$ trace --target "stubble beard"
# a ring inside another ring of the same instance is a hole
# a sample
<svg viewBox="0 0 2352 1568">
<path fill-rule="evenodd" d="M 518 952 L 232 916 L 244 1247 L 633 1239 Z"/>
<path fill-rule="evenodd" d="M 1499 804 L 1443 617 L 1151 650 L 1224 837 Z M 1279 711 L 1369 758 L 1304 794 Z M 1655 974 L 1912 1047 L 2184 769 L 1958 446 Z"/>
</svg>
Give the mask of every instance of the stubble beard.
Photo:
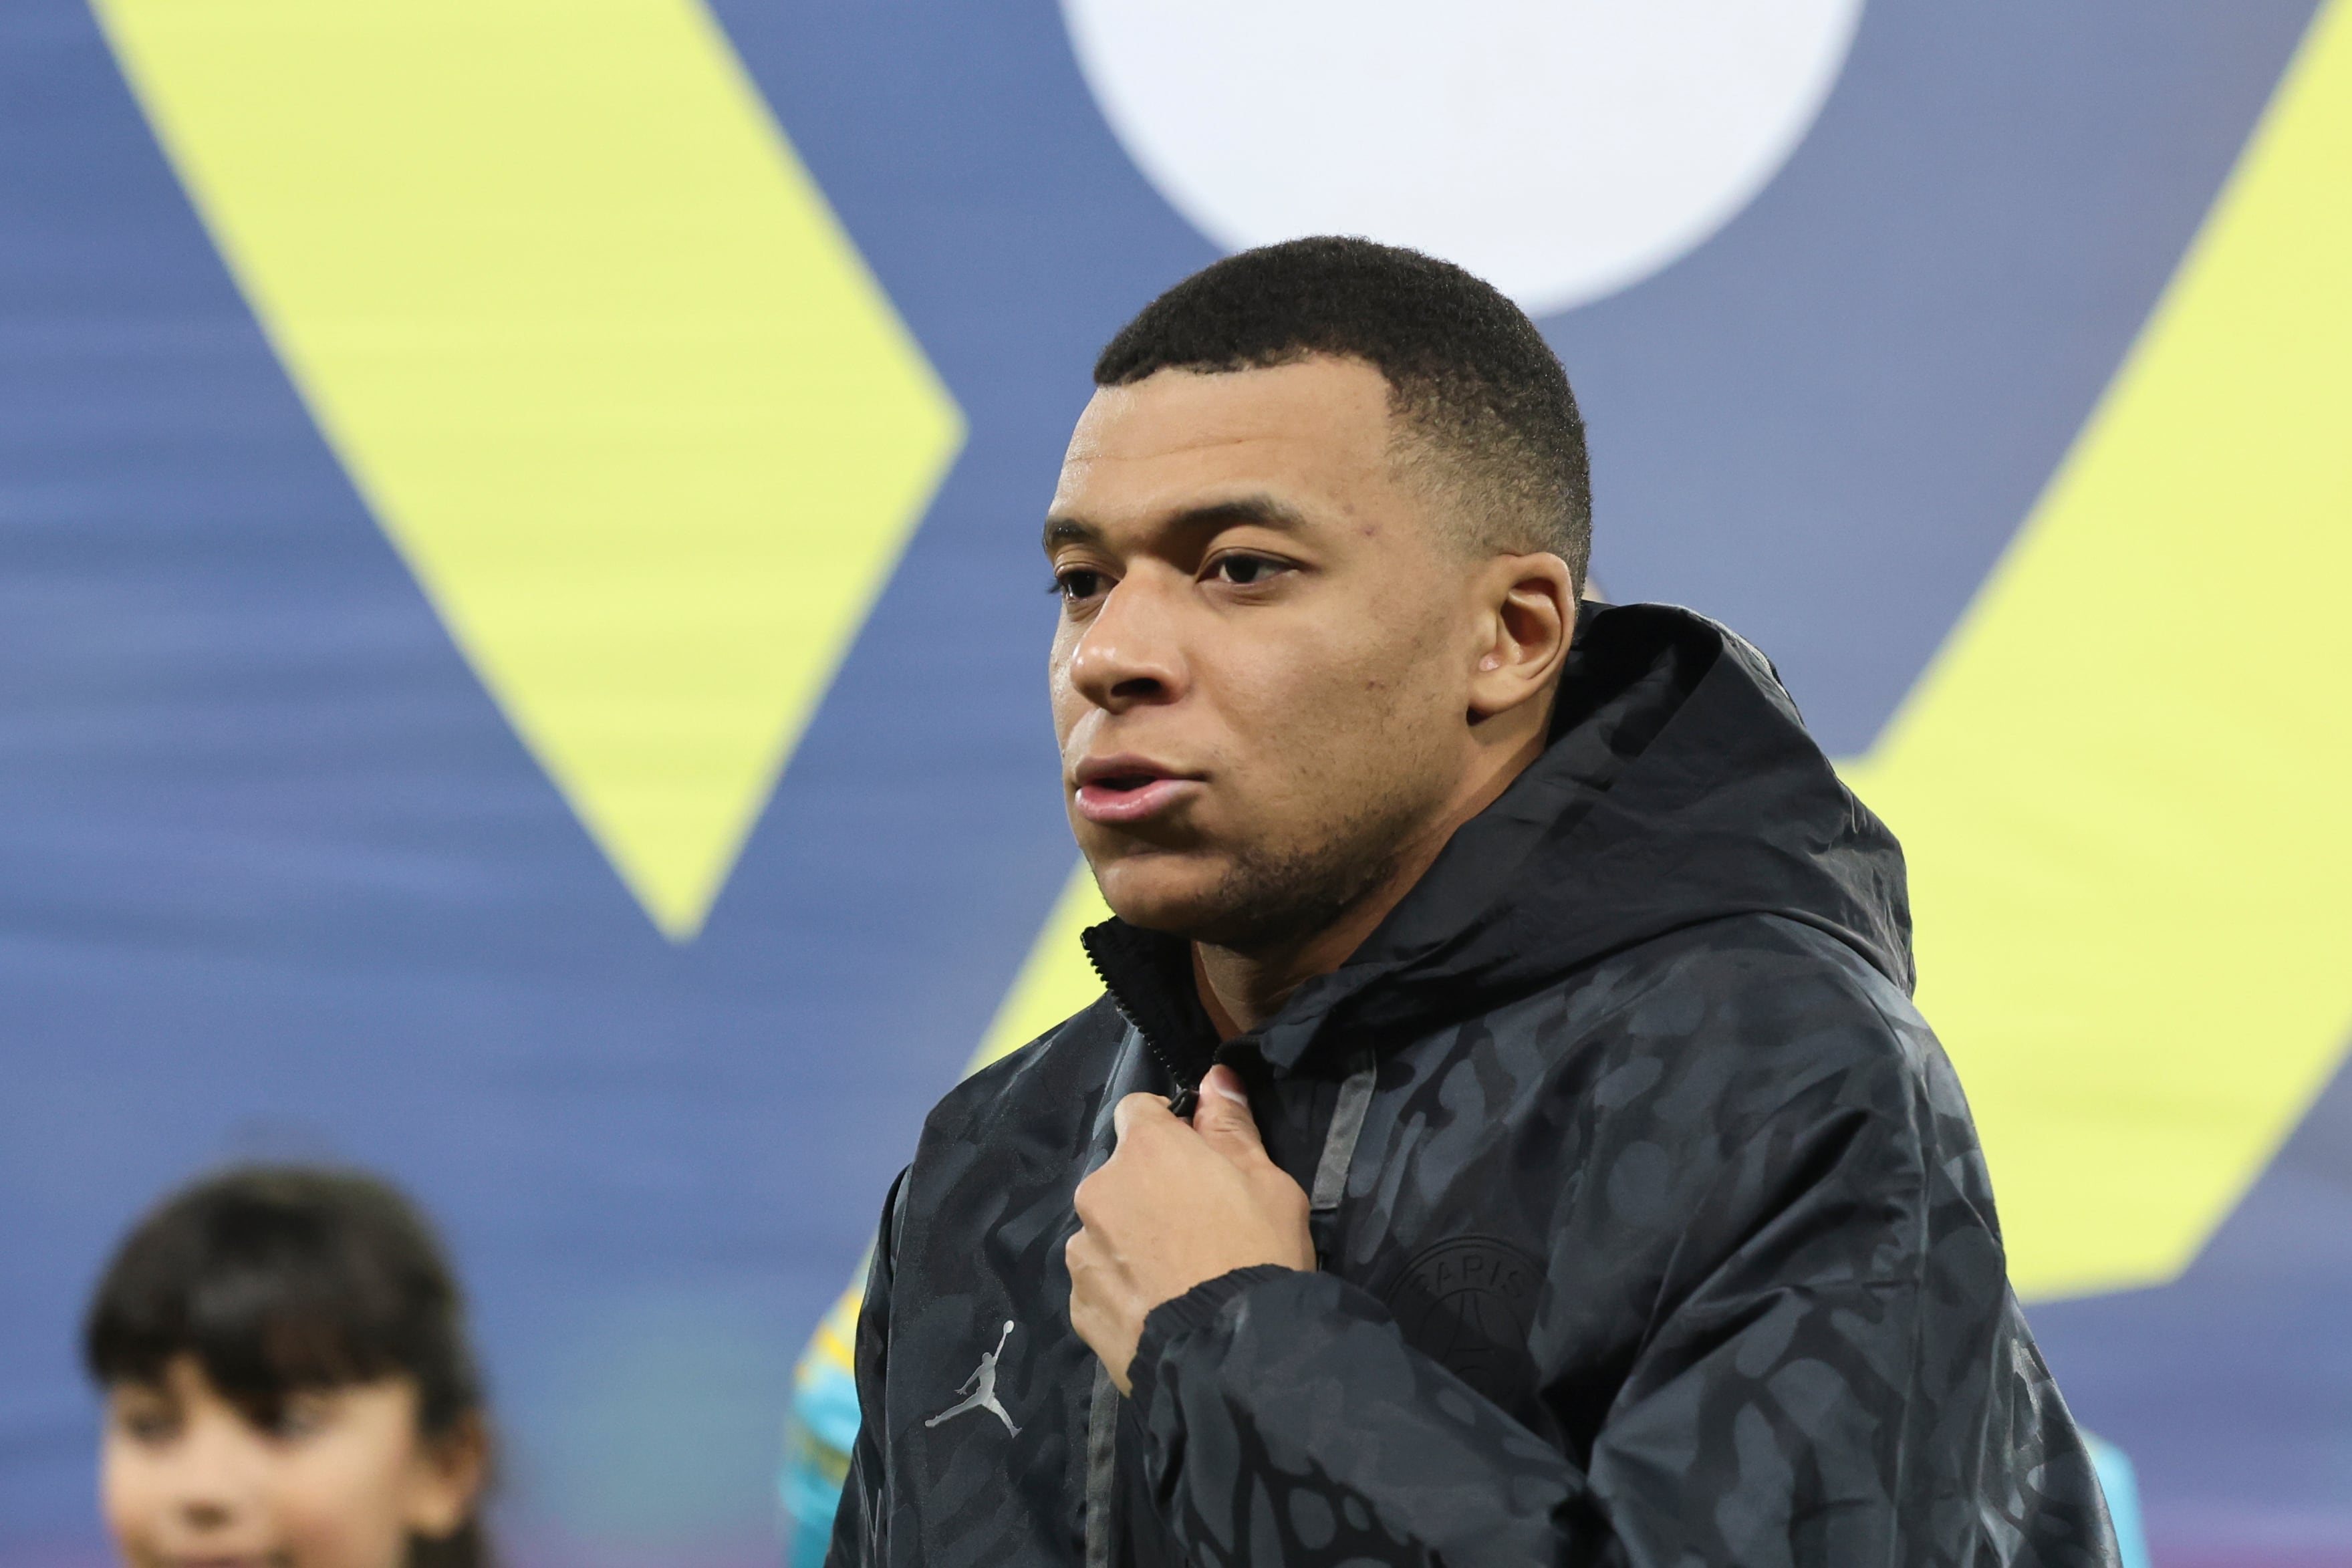
<svg viewBox="0 0 2352 1568">
<path fill-rule="evenodd" d="M 1196 942 L 1254 957 L 1302 944 L 1343 920 L 1365 900 L 1391 883 L 1409 841 L 1429 813 L 1425 804 L 1399 790 L 1360 806 L 1318 844 L 1278 850 L 1255 844 L 1238 848 L 1199 913 L 1176 932 Z"/>
</svg>

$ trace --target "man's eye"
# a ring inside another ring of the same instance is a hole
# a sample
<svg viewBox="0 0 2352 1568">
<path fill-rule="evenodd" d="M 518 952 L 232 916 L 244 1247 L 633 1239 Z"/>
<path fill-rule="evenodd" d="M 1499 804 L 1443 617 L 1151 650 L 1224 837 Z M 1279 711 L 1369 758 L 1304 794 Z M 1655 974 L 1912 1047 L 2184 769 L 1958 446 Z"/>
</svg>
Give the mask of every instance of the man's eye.
<svg viewBox="0 0 2352 1568">
<path fill-rule="evenodd" d="M 1073 568 L 1057 573 L 1054 581 L 1054 591 L 1066 602 L 1076 603 L 1093 598 L 1105 590 L 1105 574 L 1083 568 Z"/>
<path fill-rule="evenodd" d="M 1264 556 L 1236 553 L 1219 558 L 1213 566 L 1213 575 L 1234 585 L 1254 585 L 1290 568 L 1284 563 Z"/>
</svg>

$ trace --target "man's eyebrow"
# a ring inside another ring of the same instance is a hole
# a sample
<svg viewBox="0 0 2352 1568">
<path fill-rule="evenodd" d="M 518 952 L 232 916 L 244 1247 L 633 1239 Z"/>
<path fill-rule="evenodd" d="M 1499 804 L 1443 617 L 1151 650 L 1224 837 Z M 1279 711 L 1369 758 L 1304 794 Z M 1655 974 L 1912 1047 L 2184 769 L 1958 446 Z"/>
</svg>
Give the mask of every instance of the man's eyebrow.
<svg viewBox="0 0 2352 1568">
<path fill-rule="evenodd" d="M 1259 494 L 1189 508 L 1158 521 L 1153 531 L 1211 531 L 1233 526 L 1252 525 L 1293 531 L 1308 527 L 1309 519 L 1297 508 L 1275 497 Z M 1105 537 L 1102 528 L 1081 519 L 1054 515 L 1045 521 L 1042 543 L 1048 554 L 1062 545 L 1102 542 Z"/>
<path fill-rule="evenodd" d="M 1102 531 L 1095 525 L 1079 519 L 1064 516 L 1049 516 L 1045 524 L 1042 541 L 1043 547 L 1049 554 L 1060 545 L 1097 542 L 1103 539 Z"/>
<path fill-rule="evenodd" d="M 1262 526 L 1283 531 L 1297 531 L 1308 526 L 1308 518 L 1297 508 L 1273 496 L 1259 494 L 1189 509 L 1167 520 L 1161 526 L 1184 529 L 1209 529 L 1244 525 Z"/>
</svg>

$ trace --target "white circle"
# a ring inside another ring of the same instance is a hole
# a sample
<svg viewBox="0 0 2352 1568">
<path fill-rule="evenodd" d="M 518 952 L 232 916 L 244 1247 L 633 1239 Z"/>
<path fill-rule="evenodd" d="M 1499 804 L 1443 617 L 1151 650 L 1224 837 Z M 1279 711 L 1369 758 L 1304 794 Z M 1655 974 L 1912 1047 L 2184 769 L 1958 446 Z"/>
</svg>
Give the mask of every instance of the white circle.
<svg viewBox="0 0 2352 1568">
<path fill-rule="evenodd" d="M 1212 240 L 1234 250 L 1313 232 L 1359 234 L 1436 253 L 1481 274 L 1537 314 L 1564 309 L 1628 287 L 1697 247 L 1746 205 L 1781 166 L 1811 123 L 1843 66 L 1864 0 L 1062 0 L 1066 22 L 1089 88 L 1125 149 L 1166 198 Z"/>
</svg>

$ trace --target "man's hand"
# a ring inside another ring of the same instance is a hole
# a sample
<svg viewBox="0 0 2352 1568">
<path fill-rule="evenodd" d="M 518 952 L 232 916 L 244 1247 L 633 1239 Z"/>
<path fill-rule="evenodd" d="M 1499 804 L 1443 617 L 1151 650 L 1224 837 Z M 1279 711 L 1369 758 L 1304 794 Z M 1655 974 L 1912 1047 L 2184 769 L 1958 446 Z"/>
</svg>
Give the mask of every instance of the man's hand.
<svg viewBox="0 0 2352 1568">
<path fill-rule="evenodd" d="M 1265 1155 L 1241 1080 L 1231 1068 L 1218 1065 L 1205 1077 L 1192 1125 L 1172 1117 L 1161 1097 L 1133 1093 L 1113 1113 L 1118 1141 L 1109 1160 L 1077 1186 L 1075 1207 L 1082 1227 L 1067 1243 L 1072 1325 L 1100 1359 L 1123 1394 L 1146 1315 L 1154 1307 L 1234 1269 L 1268 1263 L 1301 1270 L 1314 1268 L 1307 1194 Z"/>
</svg>

